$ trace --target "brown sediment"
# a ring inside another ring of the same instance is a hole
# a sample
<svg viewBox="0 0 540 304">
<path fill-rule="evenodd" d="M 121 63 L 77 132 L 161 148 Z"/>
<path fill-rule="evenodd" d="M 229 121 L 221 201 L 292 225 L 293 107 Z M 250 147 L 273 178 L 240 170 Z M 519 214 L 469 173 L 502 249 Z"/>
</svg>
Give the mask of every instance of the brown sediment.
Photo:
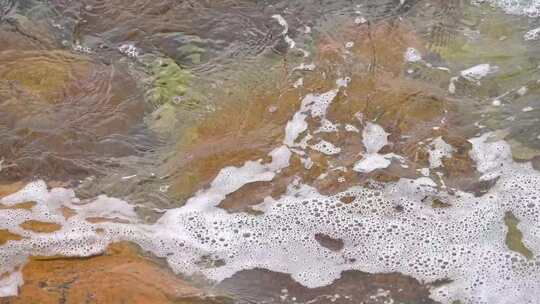
<svg viewBox="0 0 540 304">
<path fill-rule="evenodd" d="M 398 139 L 402 135 L 415 135 L 416 138 L 430 135 L 434 132 L 433 127 L 444 127 L 441 122 L 448 112 L 453 110 L 451 103 L 444 98 L 442 94 L 437 95 L 435 90 L 418 81 L 396 78 L 387 78 L 380 76 L 374 76 L 374 78 L 353 78 L 346 90 L 348 99 L 332 103 L 329 109 L 328 117 L 332 120 L 343 122 L 352 122 L 356 120 L 354 113 L 361 112 L 365 121 L 375 121 L 391 134 L 391 139 Z"/>
<path fill-rule="evenodd" d="M 540 171 L 540 156 L 535 156 L 537 157 L 534 157 L 531 161 L 532 166 L 535 170 Z"/>
<path fill-rule="evenodd" d="M 353 202 L 356 198 L 355 196 L 345 196 L 341 198 L 340 197 L 340 201 L 345 204 L 349 204 Z"/>
<path fill-rule="evenodd" d="M 169 192 L 170 196 L 180 199 L 186 199 L 192 195 L 196 190 L 201 189 L 208 185 L 222 168 L 229 166 L 241 166 L 245 161 L 259 158 L 264 156 L 266 151 L 242 149 L 231 144 L 230 151 L 214 151 L 216 154 L 206 151 L 199 153 L 196 151 L 188 152 L 188 155 L 182 153 L 183 157 L 188 159 L 184 159 L 182 164 L 176 164 L 178 171 L 178 175 L 173 178 L 173 183 Z M 222 146 L 216 149 L 227 148 Z"/>
<path fill-rule="evenodd" d="M 0 245 L 3 245 L 9 241 L 13 241 L 11 240 L 17 241 L 22 239 L 24 238 L 16 234 L 11 233 L 9 230 L 5 229 L 0 229 Z"/>
<path fill-rule="evenodd" d="M 73 182 L 69 181 L 59 181 L 51 180 L 53 181 L 46 181 L 48 188 L 71 188 L 75 186 Z"/>
<path fill-rule="evenodd" d="M 106 222 L 119 223 L 129 223 L 129 221 L 118 218 L 114 218 L 96 217 L 89 217 L 85 218 L 85 220 L 91 223 L 102 223 Z"/>
<path fill-rule="evenodd" d="M 351 52 L 367 65 L 376 66 L 358 75 L 353 75 L 352 80 L 344 90 L 345 98 L 338 98 L 330 105 L 328 116 L 330 120 L 345 123 L 358 124 L 359 120 L 352 114 L 361 113 L 363 122 L 373 121 L 380 125 L 389 133 L 389 144 L 380 153 L 394 153 L 407 157 L 409 170 L 394 165 L 387 169 L 378 170 L 365 176 L 381 182 L 391 182 L 403 177 L 414 177 L 416 168 L 429 167 L 427 150 L 417 142 L 445 134 L 458 131 L 452 129 L 453 118 L 459 110 L 452 100 L 446 99 L 446 92 L 425 82 L 410 79 L 402 76 L 405 65 L 404 55 L 408 47 L 413 47 L 423 52 L 423 42 L 406 23 L 400 22 L 391 23 L 383 21 L 378 23 L 360 26 L 359 30 L 346 38 L 356 42 Z M 357 160 L 362 148 L 355 148 L 349 155 Z M 362 134 L 348 134 L 360 143 Z M 343 142 L 338 139 L 338 147 Z M 365 42 L 357 37 L 364 37 Z"/>
<path fill-rule="evenodd" d="M 464 138 L 459 136 L 454 136 L 446 135 L 441 137 L 445 142 L 451 145 L 454 149 L 451 157 L 446 157 L 442 158 L 442 161 L 445 175 L 450 179 L 454 178 L 454 177 L 458 178 L 464 176 L 473 176 L 476 170 L 476 164 L 469 155 L 472 148 L 472 144 L 468 140 Z"/>
<path fill-rule="evenodd" d="M 103 255 L 82 259 L 72 259 L 60 258 L 45 260 L 31 258 L 22 270 L 25 283 L 20 289 L 19 296 L 10 298 L 1 303 L 18 304 L 38 303 L 42 304 L 73 303 L 94 303 L 98 304 L 121 303 L 147 304 L 152 303 L 184 303 L 182 299 L 186 298 L 185 303 L 192 303 L 192 298 L 202 294 L 201 290 L 197 289 L 181 279 L 169 270 L 165 269 L 149 259 L 140 256 L 136 247 L 128 243 L 117 243 L 110 246 Z M 200 303 L 205 303 L 202 299 Z"/>
<path fill-rule="evenodd" d="M 268 182 L 256 182 L 245 185 L 238 190 L 228 195 L 218 206 L 219 207 L 231 212 L 248 211 L 248 207 L 262 203 L 266 197 L 271 197 L 276 198 L 285 193 L 287 185 L 286 180 L 281 178 L 276 181 Z"/>
<path fill-rule="evenodd" d="M 8 184 L 0 184 L 0 198 L 2 198 L 9 195 L 19 191 L 20 190 L 24 187 L 25 183 L 21 181 L 17 182 Z"/>
<path fill-rule="evenodd" d="M 413 26 L 405 21 L 394 21 L 380 21 L 373 23 L 367 23 L 360 25 L 355 24 L 351 22 L 340 25 L 338 32 L 343 33 L 341 39 L 337 40 L 333 37 L 329 35 L 323 35 L 319 40 L 317 46 L 318 47 L 317 60 L 324 64 L 332 65 L 337 63 L 345 64 L 344 53 L 349 52 L 355 56 L 356 64 L 360 63 L 372 74 L 385 74 L 385 77 L 396 77 L 403 73 L 403 69 L 405 62 L 404 54 L 409 47 L 415 48 L 421 52 L 425 52 L 425 42 L 413 31 Z M 353 46 L 347 50 L 345 47 L 345 41 L 355 42 Z"/>
<path fill-rule="evenodd" d="M 36 202 L 28 201 L 30 202 L 24 202 L 11 205 L 7 206 L 2 204 L 0 204 L 0 210 L 3 209 L 14 209 L 31 210 L 36 204 Z"/>
<path fill-rule="evenodd" d="M 322 246 L 333 251 L 339 251 L 343 249 L 344 248 L 344 244 L 343 240 L 334 238 L 328 235 L 321 233 L 317 233 L 314 237 L 317 242 Z"/>
<path fill-rule="evenodd" d="M 496 184 L 499 179 L 499 177 L 491 179 L 492 180 L 479 180 L 478 178 L 479 174 L 475 175 L 477 176 L 472 177 L 468 177 L 461 181 L 463 183 L 467 182 L 467 184 L 461 187 L 464 191 L 472 193 L 476 196 L 481 196 L 485 194 Z"/>
<path fill-rule="evenodd" d="M 333 303 L 337 304 L 368 303 L 372 304 L 379 303 L 416 303 L 433 304 L 437 303 L 429 298 L 429 287 L 422 284 L 415 279 L 398 273 L 380 274 L 370 274 L 357 271 L 349 271 L 343 272 L 340 278 L 328 286 L 311 289 L 303 286 L 292 279 L 290 275 L 259 269 L 240 271 L 219 284 L 217 288 L 233 294 L 240 298 L 252 299 L 256 303 L 266 303 L 281 302 L 281 297 L 288 299 L 294 298 L 296 303 Z M 381 295 L 380 291 L 384 292 L 384 296 L 377 299 L 376 295 Z"/>
<path fill-rule="evenodd" d="M 463 190 L 471 189 L 471 185 L 478 183 L 480 175 L 476 170 L 476 165 L 469 155 L 473 145 L 468 141 L 460 131 L 455 130 L 451 124 L 449 124 L 433 133 L 431 136 L 426 135 L 421 138 L 412 138 L 400 144 L 395 148 L 399 151 L 410 161 L 411 169 L 430 168 L 429 158 L 429 148 L 427 139 L 433 139 L 440 136 L 443 140 L 453 148 L 452 155 L 448 157 L 446 156 L 441 159 L 442 166 L 439 168 L 431 168 L 435 172 L 442 173 L 442 178 L 444 185 L 450 188 L 462 189 Z M 418 143 L 423 141 L 423 144 Z"/>
<path fill-rule="evenodd" d="M 61 209 L 62 214 L 66 220 L 77 214 L 76 211 L 68 207 L 64 206 L 62 206 Z"/>
<path fill-rule="evenodd" d="M 432 200 L 432 204 L 431 204 L 433 208 L 446 208 L 451 207 L 451 204 L 445 202 L 438 198 L 433 198 Z"/>
<path fill-rule="evenodd" d="M 13 50 L 23 51 L 24 50 L 43 50 L 57 48 L 59 45 L 51 31 L 49 31 L 49 23 L 45 20 L 37 21 L 18 14 L 15 14 L 9 17 L 10 22 L 3 22 L 0 25 L 0 51 Z"/>
<path fill-rule="evenodd" d="M 51 233 L 59 230 L 63 227 L 59 224 L 55 223 L 45 222 L 33 220 L 29 220 L 24 222 L 19 225 L 21 228 L 35 232 L 42 233 Z"/>
</svg>

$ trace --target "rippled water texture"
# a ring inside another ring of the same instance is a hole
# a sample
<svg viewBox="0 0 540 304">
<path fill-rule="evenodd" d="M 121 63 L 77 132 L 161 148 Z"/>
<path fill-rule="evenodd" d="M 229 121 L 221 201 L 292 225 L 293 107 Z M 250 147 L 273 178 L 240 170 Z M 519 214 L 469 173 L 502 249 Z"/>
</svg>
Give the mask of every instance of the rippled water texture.
<svg viewBox="0 0 540 304">
<path fill-rule="evenodd" d="M 225 0 L 221 1 L 145 0 L 0 0 L 0 303 L 363 303 L 540 304 L 540 45 L 540 2 L 535 0 L 267 0 Z"/>
</svg>

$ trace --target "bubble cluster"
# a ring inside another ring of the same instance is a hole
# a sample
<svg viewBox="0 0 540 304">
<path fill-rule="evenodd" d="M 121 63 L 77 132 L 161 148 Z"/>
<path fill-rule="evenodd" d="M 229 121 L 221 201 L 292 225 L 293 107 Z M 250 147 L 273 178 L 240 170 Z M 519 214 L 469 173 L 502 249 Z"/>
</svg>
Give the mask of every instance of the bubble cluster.
<svg viewBox="0 0 540 304">
<path fill-rule="evenodd" d="M 122 45 L 118 47 L 118 51 L 123 54 L 124 54 L 129 57 L 138 57 L 140 53 L 140 50 L 132 44 L 122 44 Z"/>
<path fill-rule="evenodd" d="M 320 140 L 317 144 L 311 146 L 311 148 L 324 154 L 329 155 L 333 155 L 337 154 L 341 152 L 341 148 L 337 147 L 331 143 L 324 140 Z"/>
<path fill-rule="evenodd" d="M 473 2 L 477 4 L 488 3 L 494 6 L 498 7 L 502 9 L 507 13 L 517 15 L 523 15 L 531 17 L 536 17 L 540 16 L 540 1 L 536 0 L 474 0 Z"/>
</svg>

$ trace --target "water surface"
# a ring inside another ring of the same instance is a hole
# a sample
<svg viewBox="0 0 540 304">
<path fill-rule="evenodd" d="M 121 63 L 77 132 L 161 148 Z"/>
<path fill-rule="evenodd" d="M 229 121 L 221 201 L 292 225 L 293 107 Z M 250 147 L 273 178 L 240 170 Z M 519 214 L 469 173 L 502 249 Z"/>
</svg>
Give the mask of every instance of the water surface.
<svg viewBox="0 0 540 304">
<path fill-rule="evenodd" d="M 539 202 L 540 131 L 539 126 L 539 4 L 535 1 L 399 0 L 357 1 L 191 1 L 169 0 L 9 1 L 0 1 L 0 198 L 0 294 L 4 303 L 63 302 L 116 303 L 399 303 L 536 303 L 540 298 L 538 253 L 540 249 Z M 112 269 L 102 286 L 81 281 L 81 277 L 101 278 L 101 269 Z M 160 282 L 130 295 L 125 286 L 149 285 L 144 273 Z M 59 279 L 67 276 L 66 269 L 78 272 L 70 284 Z M 55 278 L 40 275 L 55 268 Z"/>
</svg>

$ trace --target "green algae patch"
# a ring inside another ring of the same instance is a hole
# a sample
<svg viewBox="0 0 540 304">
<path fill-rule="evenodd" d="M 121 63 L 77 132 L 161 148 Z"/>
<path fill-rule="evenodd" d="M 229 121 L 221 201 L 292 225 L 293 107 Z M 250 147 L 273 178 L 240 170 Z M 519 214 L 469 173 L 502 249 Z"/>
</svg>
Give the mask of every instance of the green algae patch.
<svg viewBox="0 0 540 304">
<path fill-rule="evenodd" d="M 532 251 L 526 247 L 522 240 L 523 236 L 522 232 L 518 228 L 519 221 L 511 211 L 505 212 L 504 222 L 508 229 L 506 237 L 506 243 L 507 247 L 511 250 L 520 253 L 528 259 L 532 259 L 533 255 Z"/>
<path fill-rule="evenodd" d="M 447 203 L 448 202 L 443 202 L 443 201 L 437 198 L 434 198 L 432 201 L 432 207 L 435 208 L 446 208 L 451 207 L 451 204 Z"/>
<path fill-rule="evenodd" d="M 188 86 L 192 76 L 190 72 L 181 68 L 175 61 L 169 58 L 157 58 L 150 64 L 150 68 L 153 78 L 151 85 L 151 89 L 148 93 L 149 100 L 153 105 L 158 106 L 168 103 L 173 103 L 178 104 L 182 102 L 184 95 L 186 95 Z"/>
<path fill-rule="evenodd" d="M 162 134 L 166 134 L 174 129 L 173 127 L 178 123 L 176 107 L 169 103 L 163 105 L 153 112 L 150 117 L 151 119 L 150 128 L 155 132 Z"/>
<path fill-rule="evenodd" d="M 183 110 L 188 110 L 191 114 L 193 110 L 200 109 L 204 97 L 199 93 L 200 91 L 192 88 L 193 82 L 193 75 L 190 70 L 184 68 L 171 58 L 163 57 L 157 57 L 153 55 L 144 55 L 139 58 L 140 62 L 144 67 L 144 73 L 150 76 L 147 81 L 146 101 L 153 109 L 151 115 L 147 117 L 146 122 L 151 130 L 165 136 L 169 136 L 176 132 L 179 122 L 184 120 L 183 115 L 191 116 Z"/>
</svg>

